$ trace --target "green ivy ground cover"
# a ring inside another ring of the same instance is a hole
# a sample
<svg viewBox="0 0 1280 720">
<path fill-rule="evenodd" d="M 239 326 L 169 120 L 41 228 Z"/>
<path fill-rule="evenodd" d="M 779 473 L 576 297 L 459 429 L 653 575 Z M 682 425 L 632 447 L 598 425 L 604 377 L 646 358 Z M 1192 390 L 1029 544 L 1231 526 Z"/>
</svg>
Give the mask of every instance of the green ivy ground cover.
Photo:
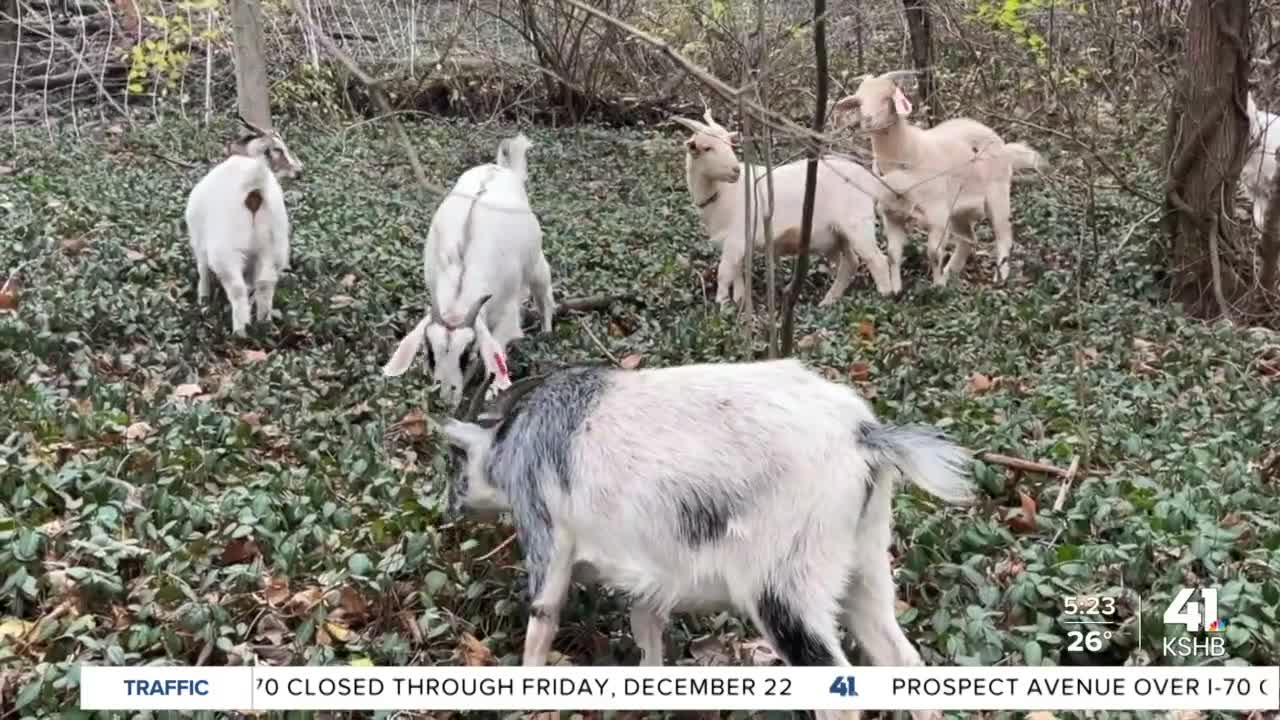
<svg viewBox="0 0 1280 720">
<path fill-rule="evenodd" d="M 422 196 L 383 126 L 290 132 L 291 148 L 306 165 L 306 178 L 289 187 L 294 264 L 277 291 L 277 325 L 235 342 L 221 293 L 203 314 L 194 307 L 194 268 L 181 219 L 186 196 L 226 134 L 170 124 L 84 140 L 21 134 L 0 168 L 0 272 L 22 266 L 16 312 L 0 312 L 0 667 L 3 717 L 78 717 L 77 663 L 517 663 L 525 616 L 519 551 L 507 526 L 442 522 L 442 458 L 426 413 L 437 410 L 422 372 L 384 380 L 379 369 L 425 307 L 420 248 L 436 199 Z M 1067 467 L 1078 456 L 1084 465 L 1057 513 L 1061 479 L 978 462 L 973 475 L 986 492 L 978 507 L 949 509 L 911 491 L 897 498 L 895 554 L 902 624 L 929 664 L 1161 663 L 1160 612 L 1183 585 L 1217 586 L 1233 662 L 1280 663 L 1280 482 L 1276 456 L 1280 403 L 1274 338 L 1189 321 L 1154 298 L 1140 250 L 1146 228 L 1120 248 L 1121 234 L 1149 209 L 1101 192 L 1093 214 L 1101 243 L 1089 251 L 1090 281 L 1076 285 L 1073 272 L 1087 221 L 1079 203 L 1045 183 L 1015 186 L 1018 274 L 1009 288 L 992 288 L 985 258 L 945 292 L 928 288 L 919 236 L 908 250 L 907 294 L 893 301 L 876 297 L 864 273 L 836 308 L 814 307 L 831 278 L 820 262 L 798 314 L 803 359 L 862 389 L 887 420 L 936 423 L 968 446 Z M 546 364 L 638 356 L 645 367 L 743 357 L 734 322 L 711 307 L 715 253 L 703 238 L 685 190 L 679 140 L 654 133 L 577 130 L 532 130 L 531 183 L 559 298 L 632 290 L 641 303 L 559 320 L 552 337 L 532 336 L 512 351 L 517 375 Z M 635 663 L 622 604 L 595 590 L 572 594 L 555 649 L 573 664 Z M 446 185 L 469 165 L 490 160 L 502 131 L 439 123 L 408 128 L 430 174 Z M 668 632 L 668 662 L 734 662 L 755 633 L 727 616 L 677 619 Z M 1115 595 L 1124 621 L 1100 654 L 1068 652 L 1061 598 L 1076 594 Z M 1144 611 L 1141 646 L 1136 635 L 1138 600 Z"/>
</svg>

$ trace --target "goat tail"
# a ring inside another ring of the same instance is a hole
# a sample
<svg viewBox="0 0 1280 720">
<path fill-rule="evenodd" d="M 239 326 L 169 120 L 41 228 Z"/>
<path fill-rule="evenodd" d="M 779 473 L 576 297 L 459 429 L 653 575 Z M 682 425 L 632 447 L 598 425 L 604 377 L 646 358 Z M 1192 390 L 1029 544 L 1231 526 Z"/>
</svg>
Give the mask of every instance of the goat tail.
<svg viewBox="0 0 1280 720">
<path fill-rule="evenodd" d="M 907 480 L 942 500 L 955 504 L 968 504 L 974 500 L 973 489 L 966 476 L 970 457 L 969 452 L 946 438 L 940 431 L 927 426 L 868 423 L 860 426 L 860 446 L 869 454 L 868 463 L 876 476 L 895 467 Z"/>
<path fill-rule="evenodd" d="M 1014 171 L 1026 169 L 1042 169 L 1046 164 L 1041 154 L 1027 144 L 1018 142 L 1004 144 L 1000 152 L 1010 163 Z"/>
</svg>

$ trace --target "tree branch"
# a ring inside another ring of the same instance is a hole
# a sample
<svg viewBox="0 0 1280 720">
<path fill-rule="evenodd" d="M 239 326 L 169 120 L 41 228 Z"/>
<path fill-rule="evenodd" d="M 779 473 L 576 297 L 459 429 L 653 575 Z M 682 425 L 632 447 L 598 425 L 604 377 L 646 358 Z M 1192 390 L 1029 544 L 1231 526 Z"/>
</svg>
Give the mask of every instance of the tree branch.
<svg viewBox="0 0 1280 720">
<path fill-rule="evenodd" d="M 791 282 L 784 300 L 781 346 L 781 356 L 786 357 L 792 354 L 794 342 L 794 314 L 805 276 L 808 270 L 819 159 L 821 148 L 811 147 L 806 167 L 806 181 L 803 202 L 800 240 L 797 259 Z M 821 137 L 826 114 L 828 87 L 827 53 L 825 33 L 825 0 L 814 0 L 814 42 L 817 83 L 817 89 L 813 122 L 813 132 Z"/>
</svg>

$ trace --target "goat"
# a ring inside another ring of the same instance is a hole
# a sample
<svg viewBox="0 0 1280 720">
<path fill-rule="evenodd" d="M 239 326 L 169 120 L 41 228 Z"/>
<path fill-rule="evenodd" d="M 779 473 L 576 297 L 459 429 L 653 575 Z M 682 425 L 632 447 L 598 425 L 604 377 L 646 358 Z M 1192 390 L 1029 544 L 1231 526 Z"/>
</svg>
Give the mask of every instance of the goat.
<svg viewBox="0 0 1280 720">
<path fill-rule="evenodd" d="M 721 247 L 716 298 L 718 303 L 742 302 L 745 289 L 747 224 L 743 209 L 744 193 L 737 183 L 750 169 L 757 180 L 754 208 L 756 219 L 751 234 L 754 249 L 765 249 L 763 220 L 769 205 L 764 167 L 753 168 L 739 161 L 733 147 L 738 135 L 715 122 L 708 108 L 704 116 L 705 123 L 681 117 L 672 118 L 694 134 L 686 140 L 686 177 L 688 189 L 712 243 Z M 831 306 L 847 291 L 860 258 L 865 263 L 881 295 L 891 294 L 887 260 L 876 244 L 874 202 L 865 189 L 875 184 L 875 179 L 859 164 L 837 157 L 825 157 L 819 167 L 813 216 L 810 250 L 837 265 L 835 280 L 818 306 Z M 798 254 L 807 161 L 801 160 L 773 169 L 775 197 L 772 227 L 784 229 L 774 239 L 775 253 L 780 256 Z"/>
<path fill-rule="evenodd" d="M 964 475 L 970 454 L 929 427 L 884 425 L 853 389 L 830 382 L 793 359 L 627 371 L 598 367 L 569 368 L 522 381 L 498 397 L 494 412 L 478 416 L 478 397 L 473 397 L 471 418 L 444 420 L 441 429 L 459 465 L 448 493 L 448 514 L 511 512 L 524 554 L 532 606 L 523 653 L 524 665 L 543 665 L 558 626 L 558 616 L 573 575 L 612 586 L 632 597 L 631 623 L 644 665 L 662 665 L 662 635 L 670 612 L 712 612 L 731 607 L 749 617 L 790 665 L 849 665 L 838 636 L 836 614 L 841 613 L 866 654 L 877 664 L 910 666 L 924 663 L 895 620 L 895 588 L 888 557 L 891 536 L 891 498 L 899 475 L 946 501 L 965 503 L 974 497 Z"/>
<path fill-rule="evenodd" d="M 895 291 L 900 291 L 902 257 L 909 220 L 919 223 L 928 231 L 927 252 L 934 284 L 943 287 L 951 274 L 962 272 L 975 244 L 974 224 L 989 216 L 996 245 L 996 279 L 1001 282 L 1007 281 L 1013 238 L 1010 197 L 1013 170 L 1040 167 L 1041 155 L 1024 143 L 1007 143 L 990 127 L 969 118 L 953 118 L 927 130 L 908 123 L 912 105 L 895 80 L 913 71 L 893 71 L 877 76 L 864 76 L 855 93 L 838 101 L 834 107 L 837 128 L 851 124 L 850 115 L 859 117 L 861 131 L 870 135 L 875 164 L 882 176 L 885 190 L 877 194 L 877 207 L 885 228 Z M 942 263 L 944 245 L 951 230 L 958 238 L 952 255 L 944 270 Z"/>
<path fill-rule="evenodd" d="M 473 167 L 462 174 L 435 212 L 424 247 L 424 274 L 432 303 L 425 317 L 403 338 L 382 372 L 389 377 L 403 375 L 427 338 L 427 368 L 442 385 L 446 402 L 457 402 L 466 388 L 474 354 L 478 354 L 487 377 L 493 377 L 493 388 L 500 390 L 511 386 L 505 348 L 523 335 L 520 322 L 520 304 L 531 291 L 541 315 L 542 330 L 549 333 L 555 308 L 549 266 L 543 253 L 541 225 L 528 202 L 526 153 L 533 144 L 522 133 L 501 142 L 494 162 Z"/>
<path fill-rule="evenodd" d="M 1247 96 L 1247 111 L 1250 126 L 1248 155 L 1242 170 L 1241 179 L 1247 194 L 1253 202 L 1253 221 L 1261 230 L 1271 199 L 1272 181 L 1279 163 L 1276 154 L 1280 146 L 1280 115 L 1258 109 L 1251 92 Z"/>
<path fill-rule="evenodd" d="M 197 299 L 202 306 L 209 298 L 211 275 L 215 275 L 227 295 L 231 310 L 233 331 L 236 336 L 243 337 L 250 317 L 250 288 L 245 279 L 250 278 L 257 322 L 269 322 L 272 314 L 274 291 L 280 273 L 289 267 L 290 245 L 290 227 L 282 188 L 277 178 L 295 178 L 301 175 L 302 165 L 292 154 L 277 132 L 257 126 L 240 117 L 249 132 L 226 146 L 228 156 L 205 175 L 192 189 L 185 210 L 185 219 L 198 274 Z"/>
</svg>

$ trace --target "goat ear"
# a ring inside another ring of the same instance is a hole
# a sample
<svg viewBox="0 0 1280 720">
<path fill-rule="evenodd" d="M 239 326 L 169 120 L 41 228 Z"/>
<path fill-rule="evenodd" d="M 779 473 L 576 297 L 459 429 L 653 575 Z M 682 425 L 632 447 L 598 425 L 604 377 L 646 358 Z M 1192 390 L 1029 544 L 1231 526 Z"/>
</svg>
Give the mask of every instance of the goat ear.
<svg viewBox="0 0 1280 720">
<path fill-rule="evenodd" d="M 419 322 L 415 328 L 402 339 L 393 355 L 383 368 L 383 376 L 397 377 L 403 374 L 410 366 L 422 346 L 429 318 L 425 318 Z"/>
<path fill-rule="evenodd" d="M 729 133 L 726 137 L 731 146 L 736 147 L 739 145 L 740 134 L 737 130 Z"/>
<path fill-rule="evenodd" d="M 694 138 L 689 138 L 685 143 L 686 148 L 691 155 L 696 156 L 700 153 L 699 149 Z"/>
<path fill-rule="evenodd" d="M 483 363 L 487 371 L 493 375 L 493 387 L 499 390 L 506 390 L 512 385 L 505 351 L 499 343 L 494 339 L 482 318 L 475 323 L 478 350 L 481 355 Z"/>
<path fill-rule="evenodd" d="M 895 86 L 893 97 L 894 106 L 897 114 L 904 117 L 910 115 L 912 109 L 912 105 L 901 88 Z"/>
</svg>

